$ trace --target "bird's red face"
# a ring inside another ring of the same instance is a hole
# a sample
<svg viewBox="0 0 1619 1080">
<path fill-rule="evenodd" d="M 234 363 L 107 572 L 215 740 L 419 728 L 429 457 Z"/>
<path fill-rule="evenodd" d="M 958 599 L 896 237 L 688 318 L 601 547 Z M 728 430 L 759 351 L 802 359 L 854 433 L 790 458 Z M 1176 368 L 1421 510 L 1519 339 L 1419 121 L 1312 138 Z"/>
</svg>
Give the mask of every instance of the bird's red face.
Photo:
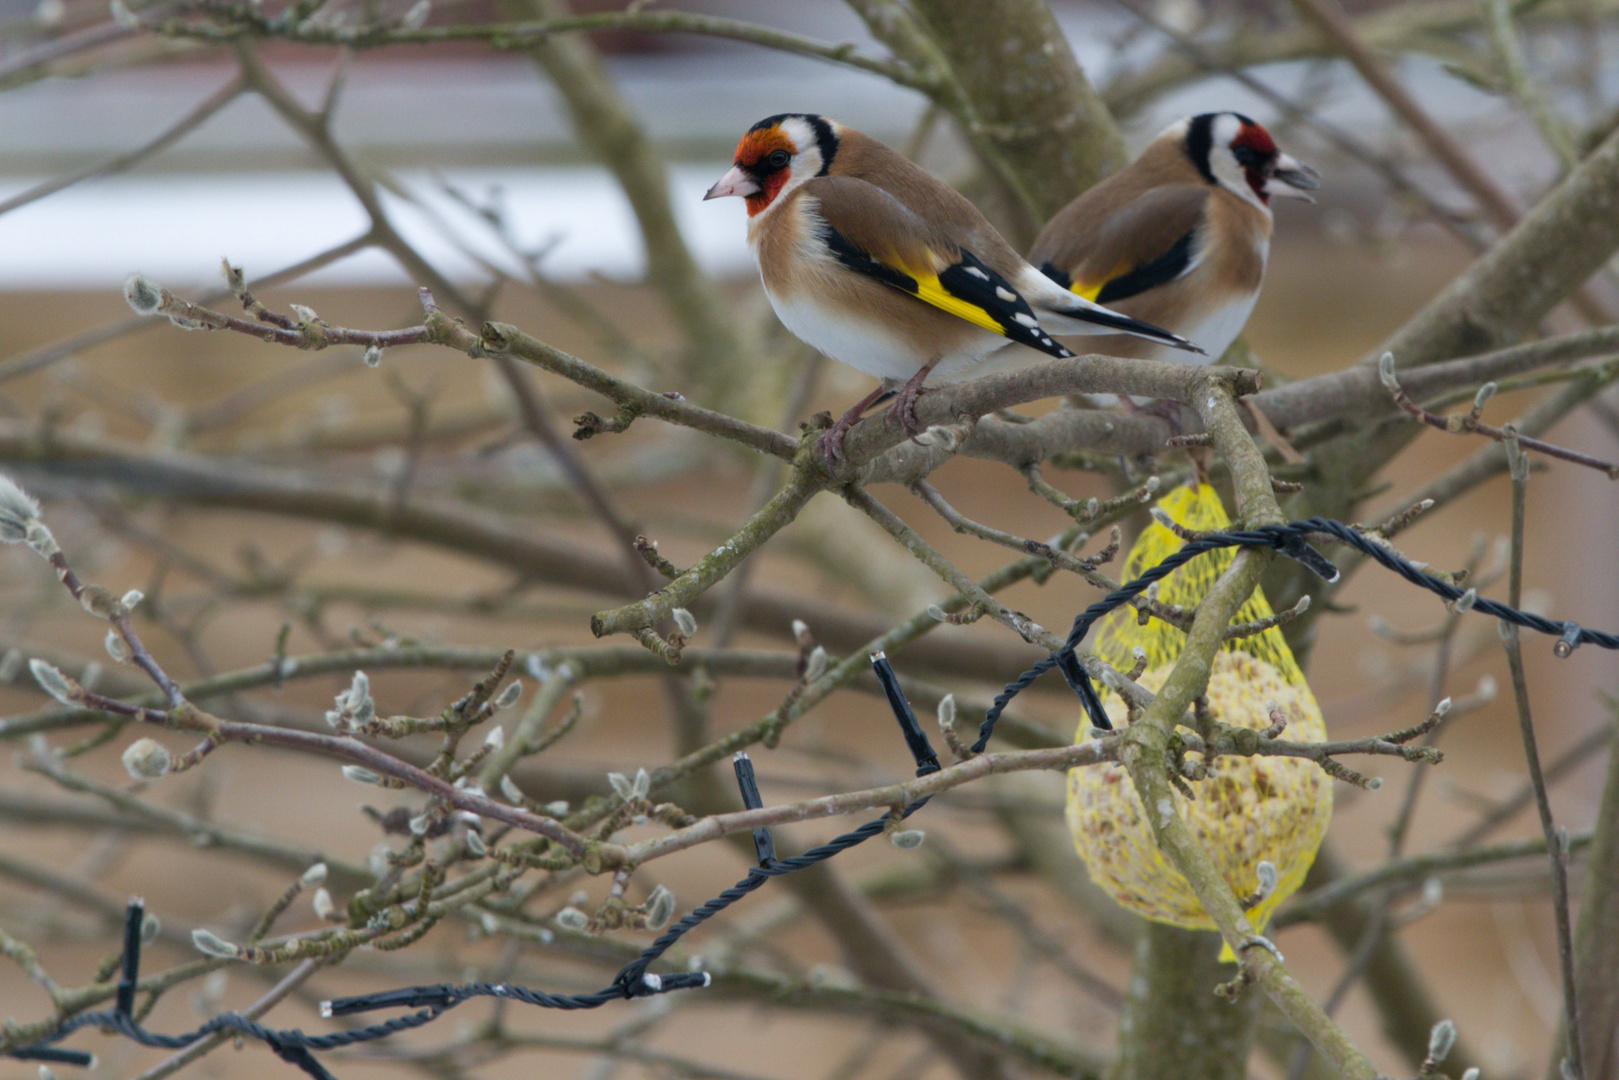
<svg viewBox="0 0 1619 1080">
<path fill-rule="evenodd" d="M 756 123 L 742 138 L 737 148 L 732 167 L 705 195 L 705 200 L 733 195 L 745 198 L 750 218 L 768 209 L 789 186 L 827 172 L 838 145 L 837 126 L 824 118 L 811 114 L 781 114 Z"/>
<path fill-rule="evenodd" d="M 762 212 L 775 200 L 791 176 L 792 162 L 798 151 L 796 146 L 779 123 L 763 128 L 755 128 L 744 135 L 737 148 L 732 168 L 705 194 L 705 199 L 734 195 L 744 197 L 750 217 Z"/>
<path fill-rule="evenodd" d="M 1266 174 L 1266 165 L 1277 157 L 1278 150 L 1274 141 L 1266 129 L 1256 123 L 1244 123 L 1230 145 L 1233 153 L 1243 167 L 1245 175 L 1250 186 L 1263 202 L 1269 200 L 1263 186 L 1269 178 Z"/>
<path fill-rule="evenodd" d="M 790 177 L 793 158 L 797 155 L 798 149 L 779 124 L 766 129 L 751 131 L 740 141 L 734 160 L 735 165 L 753 176 L 760 185 L 760 190 L 745 200 L 751 217 L 772 203 Z"/>
<path fill-rule="evenodd" d="M 1268 203 L 1272 194 L 1313 201 L 1306 191 L 1319 188 L 1317 171 L 1281 153 L 1268 131 L 1257 123 L 1243 119 L 1236 134 L 1229 142 L 1231 152 L 1241 167 L 1248 185 L 1262 203 Z"/>
</svg>

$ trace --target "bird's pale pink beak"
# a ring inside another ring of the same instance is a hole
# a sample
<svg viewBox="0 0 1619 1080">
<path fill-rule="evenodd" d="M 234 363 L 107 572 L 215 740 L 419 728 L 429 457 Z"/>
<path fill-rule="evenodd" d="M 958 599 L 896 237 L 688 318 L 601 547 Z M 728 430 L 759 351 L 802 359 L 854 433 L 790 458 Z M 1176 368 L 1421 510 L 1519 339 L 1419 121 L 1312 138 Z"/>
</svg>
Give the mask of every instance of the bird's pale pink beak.
<svg viewBox="0 0 1619 1080">
<path fill-rule="evenodd" d="M 1319 188 L 1319 173 L 1311 167 L 1303 164 L 1285 154 L 1279 154 L 1264 185 L 1265 195 L 1299 199 L 1310 203 L 1316 201 L 1306 192 Z"/>
<path fill-rule="evenodd" d="M 758 193 L 761 189 L 757 181 L 739 166 L 734 166 L 720 178 L 707 192 L 704 197 L 704 201 L 729 196 L 747 197 Z"/>
</svg>

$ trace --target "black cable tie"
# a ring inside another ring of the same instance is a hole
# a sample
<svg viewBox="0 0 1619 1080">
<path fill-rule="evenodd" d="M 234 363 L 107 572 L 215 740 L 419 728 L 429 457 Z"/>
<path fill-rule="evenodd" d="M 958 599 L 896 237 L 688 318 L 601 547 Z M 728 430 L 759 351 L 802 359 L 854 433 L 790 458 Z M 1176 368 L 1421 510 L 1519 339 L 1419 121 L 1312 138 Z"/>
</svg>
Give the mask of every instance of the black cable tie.
<svg viewBox="0 0 1619 1080">
<path fill-rule="evenodd" d="M 1107 715 L 1088 672 L 1072 649 L 1064 649 L 1057 654 L 1058 668 L 1068 685 L 1081 701 L 1092 727 L 1108 731 L 1113 730 L 1113 725 Z"/>
<path fill-rule="evenodd" d="M 746 809 L 753 810 L 762 808 L 763 803 L 750 757 L 745 751 L 738 751 L 733 758 L 733 765 L 742 800 Z M 760 866 L 768 866 L 775 862 L 775 851 L 772 837 L 768 828 L 760 827 L 753 830 L 753 838 L 757 861 Z"/>
<path fill-rule="evenodd" d="M 144 916 L 144 900 L 139 897 L 132 897 L 127 905 L 124 929 L 124 940 L 120 978 L 116 989 L 115 1012 L 124 1017 L 132 1017 L 138 978 Z"/>
<path fill-rule="evenodd" d="M 446 1009 L 458 1003 L 463 999 L 457 988 L 447 984 L 421 986 L 321 1001 L 319 1014 L 325 1019 L 393 1007 Z"/>
<path fill-rule="evenodd" d="M 934 750 L 913 711 L 884 652 L 878 651 L 870 655 L 871 663 L 915 762 L 917 777 L 940 771 L 942 767 Z"/>
<path fill-rule="evenodd" d="M 18 1060 L 32 1061 L 90 1067 L 96 1062 L 95 1056 L 87 1052 L 47 1046 L 22 1047 L 8 1052 L 8 1056 Z"/>
<path fill-rule="evenodd" d="M 1567 658 L 1577 649 L 1582 642 L 1582 629 L 1578 624 L 1571 622 L 1563 622 L 1564 629 L 1558 640 L 1553 647 L 1554 655 L 1560 658 Z"/>
<path fill-rule="evenodd" d="M 1297 533 L 1286 532 L 1276 546 L 1278 551 L 1297 562 L 1328 583 L 1336 582 L 1340 576 L 1339 568 L 1322 553 L 1304 541 Z"/>
</svg>

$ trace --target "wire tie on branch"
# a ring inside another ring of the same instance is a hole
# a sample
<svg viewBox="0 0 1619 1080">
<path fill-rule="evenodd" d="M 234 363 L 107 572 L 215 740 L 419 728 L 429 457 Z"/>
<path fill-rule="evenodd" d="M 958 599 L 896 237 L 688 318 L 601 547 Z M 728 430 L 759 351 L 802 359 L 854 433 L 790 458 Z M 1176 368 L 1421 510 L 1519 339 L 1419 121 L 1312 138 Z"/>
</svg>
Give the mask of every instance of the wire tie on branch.
<svg viewBox="0 0 1619 1080">
<path fill-rule="evenodd" d="M 738 751 L 733 758 L 733 765 L 744 807 L 750 810 L 760 809 L 763 805 L 750 756 L 744 751 Z M 752 830 L 757 862 L 759 866 L 769 866 L 776 860 L 773 840 L 768 827 L 760 827 Z"/>
</svg>

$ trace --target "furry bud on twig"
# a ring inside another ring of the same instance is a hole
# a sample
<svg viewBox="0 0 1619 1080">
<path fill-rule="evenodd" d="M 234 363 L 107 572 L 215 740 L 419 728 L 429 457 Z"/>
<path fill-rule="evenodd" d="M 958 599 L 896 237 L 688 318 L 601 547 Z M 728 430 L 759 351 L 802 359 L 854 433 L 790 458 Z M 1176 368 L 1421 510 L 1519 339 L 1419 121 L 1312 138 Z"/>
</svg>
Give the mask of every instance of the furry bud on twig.
<svg viewBox="0 0 1619 1080">
<path fill-rule="evenodd" d="M 143 915 L 140 934 L 142 945 L 148 945 L 155 940 L 161 930 L 161 923 L 157 916 L 147 913 Z"/>
<path fill-rule="evenodd" d="M 1257 885 L 1256 892 L 1261 901 L 1270 896 L 1276 889 L 1278 882 L 1278 870 L 1274 863 L 1267 860 L 1259 863 L 1256 868 Z"/>
<path fill-rule="evenodd" d="M 199 928 L 192 931 L 193 944 L 196 948 L 207 955 L 219 958 L 235 959 L 241 954 L 238 946 L 219 937 L 206 929 Z"/>
<path fill-rule="evenodd" d="M 473 856 L 481 858 L 487 855 L 488 847 L 482 836 L 477 830 L 469 829 L 465 835 L 465 841 L 468 852 Z"/>
<path fill-rule="evenodd" d="M 957 706 L 953 693 L 947 693 L 939 702 L 937 709 L 937 718 L 941 729 L 947 729 L 954 726 L 957 713 Z"/>
<path fill-rule="evenodd" d="M 646 902 L 645 926 L 648 930 L 660 931 L 666 928 L 672 919 L 676 906 L 676 897 L 666 886 L 659 884 L 654 889 Z"/>
<path fill-rule="evenodd" d="M 300 878 L 301 885 L 307 887 L 322 884 L 328 876 L 328 868 L 325 862 L 317 862 L 306 869 Z"/>
<path fill-rule="evenodd" d="M 1455 1025 L 1450 1019 L 1443 1019 L 1434 1025 L 1431 1031 L 1427 1057 L 1436 1064 L 1442 1063 L 1449 1055 L 1454 1046 L 1457 1036 Z"/>
<path fill-rule="evenodd" d="M 803 647 L 814 641 L 810 628 L 806 622 L 800 619 L 794 619 L 791 623 L 791 630 L 796 641 Z"/>
<path fill-rule="evenodd" d="M 1452 607 L 1455 612 L 1460 613 L 1468 612 L 1475 606 L 1478 596 L 1476 588 L 1469 588 L 1453 602 Z"/>
<path fill-rule="evenodd" d="M 311 899 L 311 903 L 314 913 L 318 918 L 324 921 L 330 920 L 335 911 L 335 905 L 328 890 L 323 887 L 316 889 Z"/>
<path fill-rule="evenodd" d="M 680 633 L 689 640 L 697 633 L 698 628 L 696 619 L 688 609 L 676 606 L 671 612 L 671 617 Z"/>
<path fill-rule="evenodd" d="M 924 842 L 925 834 L 922 830 L 909 829 L 911 830 L 900 830 L 889 834 L 889 839 L 895 847 L 904 850 L 909 850 L 917 848 Z"/>
<path fill-rule="evenodd" d="M 505 741 L 504 728 L 498 725 L 489 730 L 486 734 L 484 742 L 492 751 L 497 751 L 504 747 Z"/>
<path fill-rule="evenodd" d="M 313 309 L 304 305 L 293 303 L 288 306 L 301 324 L 312 324 L 319 321 L 319 316 Z"/>
<path fill-rule="evenodd" d="M 517 703 L 522 694 L 523 686 L 520 680 L 514 680 L 503 689 L 494 702 L 495 710 L 504 710 L 510 708 Z"/>
<path fill-rule="evenodd" d="M 9 544 L 21 543 L 28 539 L 29 526 L 39 521 L 40 511 L 38 503 L 5 474 L 0 473 L 0 541 Z"/>
<path fill-rule="evenodd" d="M 122 755 L 121 761 L 131 777 L 138 780 L 156 780 L 167 774 L 172 766 L 172 759 L 167 749 L 161 744 L 150 738 L 142 738 L 129 745 Z"/>
<path fill-rule="evenodd" d="M 828 664 L 828 657 L 824 647 L 817 645 L 810 653 L 805 665 L 804 679 L 806 683 L 814 682 L 820 679 L 826 672 Z"/>
<path fill-rule="evenodd" d="M 632 784 L 627 776 L 618 772 L 608 772 L 607 777 L 608 781 L 617 796 L 624 801 L 629 801 L 634 797 Z"/>
<path fill-rule="evenodd" d="M 418 0 L 405 14 L 401 20 L 400 25 L 402 29 L 413 30 L 421 28 L 427 21 L 431 8 L 430 0 Z"/>
<path fill-rule="evenodd" d="M 67 677 L 56 667 L 41 659 L 36 658 L 29 661 L 30 670 L 37 684 L 48 694 L 60 703 L 69 706 L 75 705 L 73 685 Z"/>
<path fill-rule="evenodd" d="M 1395 360 L 1392 352 L 1384 352 L 1379 359 L 1378 366 L 1379 380 L 1387 390 L 1393 391 L 1398 388 L 1398 382 L 1395 370 Z"/>
<path fill-rule="evenodd" d="M 370 723 L 375 717 L 375 706 L 370 691 L 368 678 L 363 671 L 355 670 L 350 687 L 335 697 L 335 710 L 325 713 L 326 722 L 335 729 L 342 731 Z"/>
<path fill-rule="evenodd" d="M 1474 397 L 1473 410 L 1475 414 L 1482 412 L 1487 402 L 1497 393 L 1498 387 L 1495 382 L 1487 382 L 1480 386 Z"/>
<path fill-rule="evenodd" d="M 109 629 L 106 634 L 104 642 L 105 649 L 108 654 L 115 662 L 122 663 L 126 662 L 130 659 L 131 651 L 128 645 L 120 634 L 114 629 Z"/>
<path fill-rule="evenodd" d="M 631 786 L 631 796 L 636 799 L 646 799 L 650 792 L 650 776 L 645 768 L 638 768 Z"/>
<path fill-rule="evenodd" d="M 577 908 L 570 905 L 563 908 L 556 913 L 555 920 L 558 925 L 564 929 L 577 933 L 585 933 L 589 928 L 589 917 Z"/>
<path fill-rule="evenodd" d="M 556 800 L 545 804 L 543 808 L 546 813 L 557 818 L 561 818 L 568 814 L 570 807 L 569 801 L 563 800 Z"/>
<path fill-rule="evenodd" d="M 138 589 L 130 589 L 121 598 L 119 603 L 125 615 L 130 614 L 144 599 L 144 593 Z"/>
<path fill-rule="evenodd" d="M 355 765 L 344 765 L 341 770 L 344 778 L 355 782 L 370 785 L 380 785 L 382 781 L 381 775 L 371 770 Z"/>
<path fill-rule="evenodd" d="M 158 314 L 163 302 L 163 290 L 156 282 L 142 274 L 136 273 L 127 278 L 123 290 L 126 301 L 135 314 L 143 316 L 151 316 Z M 112 9 L 115 20 L 121 8 L 132 21 L 134 17 L 122 0 L 112 0 Z"/>
<path fill-rule="evenodd" d="M 928 604 L 925 610 L 928 617 L 938 622 L 944 622 L 947 618 L 947 614 L 941 606 L 936 604 Z"/>
<path fill-rule="evenodd" d="M 515 804 L 524 801 L 524 794 L 512 778 L 508 775 L 502 775 L 499 786 L 502 794 L 508 801 Z"/>
<path fill-rule="evenodd" d="M 1480 1080 L 1481 1076 L 1481 1068 L 1474 1066 L 1469 1068 L 1462 1074 L 1462 1080 Z"/>
<path fill-rule="evenodd" d="M 382 348 L 379 343 L 373 342 L 366 349 L 363 355 L 363 361 L 367 367 L 375 369 L 379 367 L 382 359 Z"/>
</svg>

